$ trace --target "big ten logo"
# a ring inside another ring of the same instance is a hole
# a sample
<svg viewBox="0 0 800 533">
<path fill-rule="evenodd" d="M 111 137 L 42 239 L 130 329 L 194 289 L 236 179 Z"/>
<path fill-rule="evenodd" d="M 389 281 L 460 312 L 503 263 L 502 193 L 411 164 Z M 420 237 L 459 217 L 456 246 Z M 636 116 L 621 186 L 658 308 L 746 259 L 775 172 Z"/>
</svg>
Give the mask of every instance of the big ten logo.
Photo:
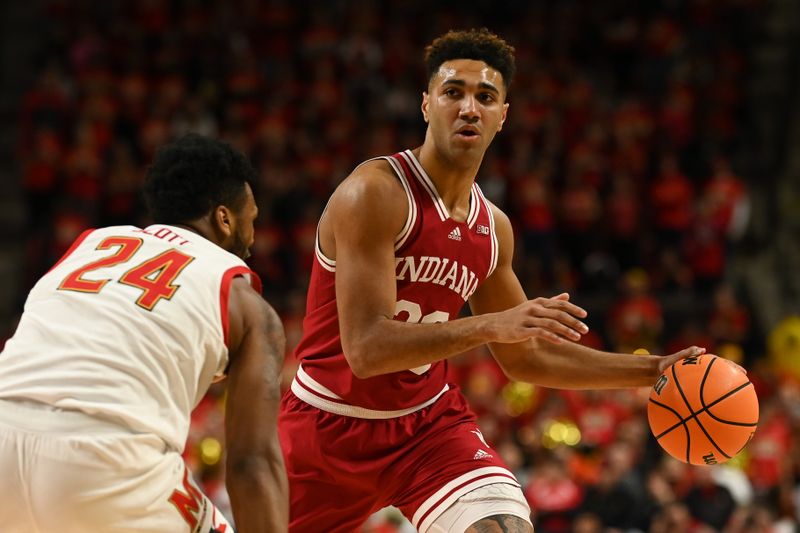
<svg viewBox="0 0 800 533">
<path fill-rule="evenodd" d="M 661 395 L 663 389 L 666 385 L 668 382 L 668 378 L 663 373 L 658 379 L 654 386 L 654 389 L 658 395 Z"/>
<path fill-rule="evenodd" d="M 702 456 L 703 461 L 708 465 L 713 465 L 718 463 L 718 462 L 715 457 L 713 452 L 709 453 L 709 454 Z"/>
<path fill-rule="evenodd" d="M 693 356 L 689 356 L 685 358 L 681 361 L 681 365 L 683 366 L 690 365 L 697 365 L 700 358 L 699 354 Z"/>
</svg>

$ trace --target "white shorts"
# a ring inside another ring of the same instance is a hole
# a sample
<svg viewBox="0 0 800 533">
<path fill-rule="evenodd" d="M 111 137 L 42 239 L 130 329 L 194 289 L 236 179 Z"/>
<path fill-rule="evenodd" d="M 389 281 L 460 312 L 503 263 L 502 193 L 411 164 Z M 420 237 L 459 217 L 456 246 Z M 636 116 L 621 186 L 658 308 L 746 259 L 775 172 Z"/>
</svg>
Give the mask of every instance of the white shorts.
<svg viewBox="0 0 800 533">
<path fill-rule="evenodd" d="M 81 413 L 61 411 L 29 403 L 0 401 L 0 523 L 2 533 L 162 533 L 167 532 L 190 533 L 233 532 L 232 528 L 207 497 L 197 489 L 179 453 L 165 450 L 165 443 L 156 436 L 129 433 L 119 426 L 98 420 Z"/>
</svg>

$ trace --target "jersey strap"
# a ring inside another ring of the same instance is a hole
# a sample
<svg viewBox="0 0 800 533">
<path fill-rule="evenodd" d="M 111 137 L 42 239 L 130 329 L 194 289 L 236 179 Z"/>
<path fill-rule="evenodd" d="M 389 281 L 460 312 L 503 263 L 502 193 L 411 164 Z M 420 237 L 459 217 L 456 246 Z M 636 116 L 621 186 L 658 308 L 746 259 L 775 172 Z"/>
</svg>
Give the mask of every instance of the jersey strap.
<svg viewBox="0 0 800 533">
<path fill-rule="evenodd" d="M 236 266 L 228 269 L 223 275 L 220 291 L 220 309 L 224 343 L 227 347 L 229 332 L 229 317 L 228 312 L 230 288 L 232 281 L 235 277 L 241 276 L 249 278 L 250 285 L 260 294 L 262 291 L 262 284 L 260 279 L 257 274 L 245 266 Z"/>
</svg>

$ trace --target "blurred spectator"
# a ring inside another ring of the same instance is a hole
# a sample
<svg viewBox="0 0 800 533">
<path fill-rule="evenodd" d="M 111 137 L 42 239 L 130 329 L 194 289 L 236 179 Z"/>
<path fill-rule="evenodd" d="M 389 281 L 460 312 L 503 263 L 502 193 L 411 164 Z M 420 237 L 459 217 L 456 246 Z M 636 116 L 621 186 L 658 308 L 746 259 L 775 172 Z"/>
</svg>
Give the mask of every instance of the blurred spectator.
<svg viewBox="0 0 800 533">
<path fill-rule="evenodd" d="M 604 531 L 601 519 L 597 515 L 590 513 L 580 513 L 575 519 L 571 528 L 572 533 L 600 533 Z"/>
<path fill-rule="evenodd" d="M 713 229 L 727 238 L 733 240 L 738 240 L 747 224 L 749 215 L 749 200 L 745 185 L 733 172 L 729 162 L 726 157 L 717 157 L 714 161 L 712 175 L 705 187 L 701 201 L 701 210 Z"/>
<path fill-rule="evenodd" d="M 611 251 L 618 262 L 622 270 L 628 270 L 640 264 L 641 259 L 640 252 L 641 227 L 643 211 L 638 190 L 634 181 L 629 174 L 621 172 L 614 175 L 611 180 L 611 190 L 607 198 L 605 208 L 609 229 Z"/>
<path fill-rule="evenodd" d="M 615 440 L 620 424 L 629 414 L 614 396 L 606 392 L 590 390 L 591 391 L 563 391 L 562 396 L 566 399 L 570 416 L 576 422 L 581 434 L 581 445 L 590 449 L 607 447 Z"/>
<path fill-rule="evenodd" d="M 669 154 L 662 157 L 658 175 L 650 187 L 650 200 L 653 210 L 653 220 L 659 245 L 667 247 L 677 247 L 682 241 L 684 236 L 690 229 L 693 222 L 694 204 L 694 193 L 691 181 L 679 170 L 677 158 L 674 154 Z"/>
<path fill-rule="evenodd" d="M 626 273 L 622 281 L 621 293 L 616 301 L 612 305 L 609 312 L 608 330 L 616 351 L 631 353 L 638 348 L 644 348 L 656 352 L 660 342 L 660 336 L 663 325 L 663 319 L 661 306 L 657 299 L 649 293 L 649 278 L 645 271 L 637 268 Z"/>
<path fill-rule="evenodd" d="M 714 479 L 711 468 L 696 468 L 693 473 L 693 486 L 686 496 L 684 502 L 693 518 L 705 524 L 718 531 L 722 530 L 729 520 L 736 506 L 735 502 L 729 490 L 724 486 L 717 483 Z"/>
<path fill-rule="evenodd" d="M 637 528 L 643 518 L 640 514 L 642 510 L 642 502 L 641 483 L 637 479 L 633 468 L 635 459 L 632 448 L 625 443 L 617 441 L 605 450 L 597 482 L 587 488 L 581 511 L 591 513 L 599 517 L 606 528 L 615 528 L 624 530 Z"/>
<path fill-rule="evenodd" d="M 694 520 L 691 515 L 685 504 L 678 502 L 673 502 L 664 507 L 656 516 L 650 529 L 650 533 L 713 533 L 714 529 Z"/>
<path fill-rule="evenodd" d="M 558 200 L 559 210 L 559 229 L 562 244 L 566 249 L 573 267 L 580 266 L 587 252 L 593 249 L 593 243 L 596 237 L 596 224 L 602 215 L 602 205 L 600 201 L 598 190 L 589 183 L 578 172 L 573 172 L 567 175 L 564 187 Z"/>
<path fill-rule="evenodd" d="M 790 458 L 789 452 L 792 444 L 790 422 L 786 414 L 775 401 L 760 402 L 759 425 L 747 448 L 749 452 L 748 475 L 752 482 L 756 495 L 762 495 L 777 487 L 787 467 L 787 462 Z"/>
<path fill-rule="evenodd" d="M 713 307 L 708 321 L 709 325 L 709 331 L 717 343 L 729 342 L 734 343 L 743 343 L 749 335 L 750 321 L 750 314 L 746 307 L 737 300 L 733 289 L 730 285 L 722 284 L 715 290 L 713 301 Z"/>
<path fill-rule="evenodd" d="M 768 350 L 770 361 L 778 372 L 788 375 L 800 380 L 800 316 L 796 315 L 791 315 L 786 317 L 780 322 L 770 331 L 767 339 L 768 345 Z"/>
<path fill-rule="evenodd" d="M 554 454 L 541 458 L 540 462 L 533 470 L 530 475 L 530 480 L 523 490 L 533 512 L 535 530 L 543 533 L 566 533 L 570 531 L 573 517 L 580 505 L 583 497 L 583 490 L 569 477 L 568 472 L 562 460 Z"/>
<path fill-rule="evenodd" d="M 727 488 L 737 505 L 742 506 L 746 506 L 751 504 L 753 499 L 753 490 L 751 482 L 742 469 L 736 466 L 731 465 L 717 465 L 709 468 L 710 475 L 714 482 L 719 485 Z"/>
<path fill-rule="evenodd" d="M 516 188 L 518 192 L 514 199 L 521 222 L 522 245 L 524 250 L 522 270 L 525 274 L 525 279 L 538 281 L 537 286 L 547 286 L 553 283 L 554 268 L 556 249 L 556 215 L 553 209 L 553 194 L 549 182 L 552 178 L 549 167 L 542 163 L 534 172 L 521 178 Z"/>
</svg>

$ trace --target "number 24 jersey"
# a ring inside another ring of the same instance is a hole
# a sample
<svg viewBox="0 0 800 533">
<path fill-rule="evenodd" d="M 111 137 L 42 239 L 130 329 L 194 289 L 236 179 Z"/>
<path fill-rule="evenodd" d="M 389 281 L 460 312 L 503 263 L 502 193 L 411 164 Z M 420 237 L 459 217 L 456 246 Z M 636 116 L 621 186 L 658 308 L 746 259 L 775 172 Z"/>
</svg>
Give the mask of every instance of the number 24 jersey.
<svg viewBox="0 0 800 533">
<path fill-rule="evenodd" d="M 228 362 L 227 335 L 228 292 L 232 278 L 243 275 L 260 291 L 260 282 L 242 260 L 195 233 L 178 227 L 155 225 L 142 229 L 131 226 L 118 226 L 87 231 L 79 237 L 68 252 L 31 290 L 18 328 L 0 356 L 0 398 L 31 400 L 67 410 L 75 410 L 115 422 L 135 433 L 153 433 L 161 437 L 171 449 L 182 451 L 188 433 L 190 412 L 201 399 L 214 379 L 224 374 Z"/>
</svg>

